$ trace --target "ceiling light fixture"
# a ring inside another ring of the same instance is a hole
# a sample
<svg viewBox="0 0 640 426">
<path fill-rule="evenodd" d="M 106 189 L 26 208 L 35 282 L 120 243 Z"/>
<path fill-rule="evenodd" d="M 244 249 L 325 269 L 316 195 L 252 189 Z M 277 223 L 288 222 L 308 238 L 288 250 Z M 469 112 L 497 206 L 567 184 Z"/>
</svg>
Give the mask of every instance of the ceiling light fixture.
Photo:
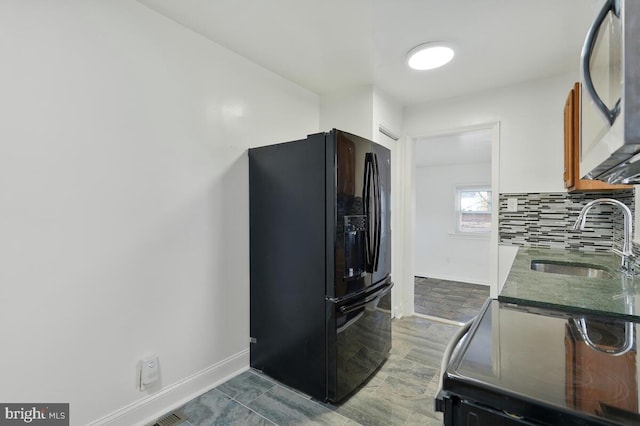
<svg viewBox="0 0 640 426">
<path fill-rule="evenodd" d="M 454 56 L 454 52 L 453 49 L 444 43 L 438 42 L 431 42 L 429 43 L 422 44 L 410 50 L 407 55 L 407 63 L 412 69 L 419 70 L 428 70 L 440 67 L 451 61 Z"/>
</svg>

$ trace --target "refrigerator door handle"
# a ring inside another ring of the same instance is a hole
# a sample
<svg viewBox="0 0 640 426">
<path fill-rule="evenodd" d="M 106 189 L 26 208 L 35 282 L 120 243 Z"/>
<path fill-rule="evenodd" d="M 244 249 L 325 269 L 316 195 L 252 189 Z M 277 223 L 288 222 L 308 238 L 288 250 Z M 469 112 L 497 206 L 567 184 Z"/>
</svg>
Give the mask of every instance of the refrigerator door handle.
<svg viewBox="0 0 640 426">
<path fill-rule="evenodd" d="M 373 167 L 372 154 L 368 152 L 365 157 L 365 171 L 363 193 L 362 199 L 363 203 L 364 213 L 366 217 L 365 245 L 366 269 L 367 272 L 373 272 L 372 266 L 374 262 L 375 242 L 372 232 L 371 225 L 371 217 L 372 213 L 371 204 L 371 192 L 376 190 L 373 186 Z"/>
<path fill-rule="evenodd" d="M 379 261 L 381 245 L 381 217 L 382 213 L 381 208 L 381 189 L 380 174 L 378 164 L 377 155 L 373 153 L 373 163 L 372 161 L 373 169 L 374 193 L 375 213 L 374 218 L 375 227 L 374 244 L 375 249 L 373 259 L 373 271 L 377 271 Z"/>
<path fill-rule="evenodd" d="M 361 309 L 368 304 L 381 298 L 389 293 L 394 284 L 392 281 L 388 286 L 385 287 L 366 297 L 362 300 L 352 305 L 345 305 L 340 307 L 339 311 L 344 314 L 352 312 Z"/>
</svg>

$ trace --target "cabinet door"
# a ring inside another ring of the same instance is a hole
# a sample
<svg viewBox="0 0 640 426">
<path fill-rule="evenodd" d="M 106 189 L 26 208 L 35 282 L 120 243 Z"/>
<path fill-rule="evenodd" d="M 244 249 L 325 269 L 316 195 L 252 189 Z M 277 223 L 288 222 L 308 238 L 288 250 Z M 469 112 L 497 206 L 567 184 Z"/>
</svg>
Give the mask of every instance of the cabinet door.
<svg viewBox="0 0 640 426">
<path fill-rule="evenodd" d="M 569 93 L 565 103 L 564 112 L 564 182 L 565 188 L 572 188 L 575 186 L 576 172 L 574 168 L 574 164 L 578 163 L 577 158 L 574 158 L 574 146 L 577 139 L 574 128 L 575 102 L 575 95 L 576 91 L 574 87 Z"/>
<path fill-rule="evenodd" d="M 580 159 L 580 83 L 575 83 L 568 95 L 564 109 L 564 184 L 569 192 L 624 189 L 633 188 L 629 185 L 613 185 L 600 181 L 595 180 L 581 179 L 579 167 Z"/>
</svg>

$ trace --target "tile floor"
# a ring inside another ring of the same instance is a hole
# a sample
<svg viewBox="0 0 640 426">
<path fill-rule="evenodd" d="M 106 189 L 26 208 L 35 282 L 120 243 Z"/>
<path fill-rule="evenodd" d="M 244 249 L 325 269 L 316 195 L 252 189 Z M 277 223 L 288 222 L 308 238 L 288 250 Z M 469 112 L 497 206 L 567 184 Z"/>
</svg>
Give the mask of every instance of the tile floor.
<svg viewBox="0 0 640 426">
<path fill-rule="evenodd" d="M 483 304 L 489 296 L 489 288 L 488 286 L 420 277 L 415 277 L 415 294 L 414 298 L 415 312 L 422 314 L 445 319 L 461 323 L 465 323 L 478 313 Z"/>
<path fill-rule="evenodd" d="M 440 360 L 445 346 L 458 327 L 415 317 L 392 320 L 392 350 L 389 357 L 380 369 L 361 389 L 346 400 L 337 405 L 320 402 L 289 388 L 254 370 L 248 370 L 184 405 L 181 409 L 188 417 L 180 426 L 221 425 L 373 425 L 433 426 L 442 424 L 442 415 L 433 410 L 433 399 L 438 385 Z"/>
<path fill-rule="evenodd" d="M 248 370 L 189 402 L 180 408 L 189 418 L 179 426 L 226 425 L 304 425 L 431 426 L 442 425 L 442 414 L 434 411 L 433 400 L 438 385 L 440 361 L 445 347 L 451 337 L 459 327 L 419 317 L 409 317 L 392 320 L 392 349 L 389 357 L 377 373 L 357 392 L 339 404 L 331 404 L 318 401 L 285 386 L 255 370 Z M 415 286 L 415 312 L 456 322 L 465 322 L 477 313 L 489 294 L 488 286 L 416 277 Z"/>
</svg>

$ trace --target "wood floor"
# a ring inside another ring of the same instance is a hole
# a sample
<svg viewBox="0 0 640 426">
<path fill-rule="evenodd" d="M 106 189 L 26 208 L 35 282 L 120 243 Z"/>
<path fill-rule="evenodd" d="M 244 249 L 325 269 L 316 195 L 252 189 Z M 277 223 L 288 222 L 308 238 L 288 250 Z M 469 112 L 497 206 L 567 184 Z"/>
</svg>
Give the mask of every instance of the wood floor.
<svg viewBox="0 0 640 426">
<path fill-rule="evenodd" d="M 442 280 L 430 278 L 419 277 L 415 277 L 415 293 L 414 298 L 415 312 L 421 314 L 444 319 L 461 323 L 465 323 L 477 314 L 485 301 L 489 296 L 489 286 Z"/>
<path fill-rule="evenodd" d="M 258 371 L 250 369 L 179 407 L 189 417 L 179 426 L 224 425 L 302 425 L 431 426 L 442 425 L 442 414 L 434 411 L 434 399 L 439 379 L 439 369 L 443 351 L 451 337 L 460 327 L 415 316 L 392 320 L 392 348 L 389 357 L 376 374 L 355 393 L 340 404 L 330 404 L 318 401 L 285 386 Z M 470 284 L 435 280 L 416 277 L 415 296 L 417 312 L 458 322 L 464 322 L 476 314 L 489 295 L 488 287 Z"/>
<path fill-rule="evenodd" d="M 388 359 L 374 376 L 357 392 L 338 405 L 320 402 L 289 388 L 254 370 L 247 371 L 185 404 L 181 409 L 189 418 L 179 426 L 222 425 L 302 425 L 431 426 L 442 425 L 442 415 L 434 411 L 434 396 L 438 385 L 440 361 L 446 344 L 457 330 L 457 326 L 444 324 L 417 317 L 409 317 L 392 320 L 392 349 Z"/>
</svg>

